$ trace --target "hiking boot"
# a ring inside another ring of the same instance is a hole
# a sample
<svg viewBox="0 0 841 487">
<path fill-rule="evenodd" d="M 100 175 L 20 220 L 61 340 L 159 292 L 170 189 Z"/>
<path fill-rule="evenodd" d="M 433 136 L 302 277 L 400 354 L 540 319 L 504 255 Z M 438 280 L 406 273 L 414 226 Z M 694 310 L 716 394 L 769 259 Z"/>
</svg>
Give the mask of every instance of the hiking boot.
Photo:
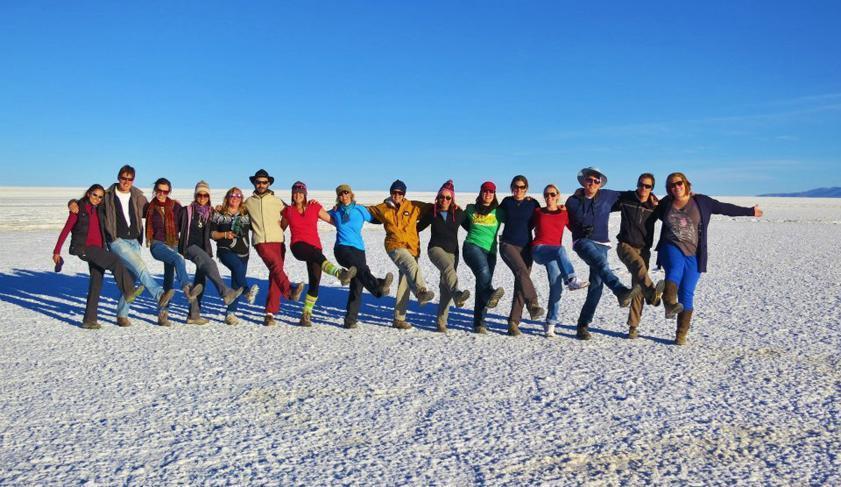
<svg viewBox="0 0 841 487">
<path fill-rule="evenodd" d="M 433 300 L 435 295 L 434 292 L 430 291 L 426 289 L 419 289 L 416 296 L 419 305 L 423 305 Z"/>
<path fill-rule="evenodd" d="M 655 286 L 650 288 L 646 288 L 644 294 L 646 304 L 648 304 L 655 307 L 660 305 L 663 292 L 665 288 L 665 281 L 661 279 Z"/>
<path fill-rule="evenodd" d="M 545 314 L 545 309 L 535 302 L 528 305 L 527 308 L 528 311 L 532 320 L 538 320 L 542 318 Z"/>
<path fill-rule="evenodd" d="M 186 321 L 187 324 L 200 325 L 205 325 L 209 323 L 209 320 L 200 316 L 195 316 L 197 317 L 188 317 Z"/>
<path fill-rule="evenodd" d="M 243 293 L 243 288 L 240 288 L 234 289 L 230 289 L 224 294 L 223 299 L 225 305 L 229 305 L 237 299 Z"/>
<path fill-rule="evenodd" d="M 182 290 L 189 303 L 193 303 L 201 294 L 203 290 L 203 284 L 188 285 L 183 286 Z"/>
<path fill-rule="evenodd" d="M 470 290 L 463 290 L 461 291 L 457 291 L 456 296 L 454 296 L 454 305 L 460 308 L 464 306 L 465 302 L 469 299 L 470 295 Z"/>
<path fill-rule="evenodd" d="M 342 285 L 348 285 L 352 279 L 356 276 L 357 269 L 354 265 L 349 268 L 340 270 L 337 277 Z"/>
<path fill-rule="evenodd" d="M 507 334 L 510 336 L 520 336 L 522 333 L 519 328 L 519 323 L 510 322 L 508 323 L 508 327 Z"/>
<path fill-rule="evenodd" d="M 267 327 L 272 327 L 276 325 L 276 322 L 273 315 L 271 313 L 267 313 L 264 318 L 263 325 Z"/>
<path fill-rule="evenodd" d="M 442 333 L 446 333 L 447 331 L 447 324 L 446 322 L 442 322 L 438 321 L 437 324 L 436 331 Z"/>
<path fill-rule="evenodd" d="M 245 297 L 246 301 L 250 304 L 254 304 L 254 303 L 259 292 L 259 286 L 256 284 L 252 284 L 249 288 L 247 292 L 245 293 Z"/>
<path fill-rule="evenodd" d="M 577 276 L 568 280 L 566 284 L 569 291 L 571 291 L 583 289 L 589 286 L 589 281 L 581 281 Z"/>
<path fill-rule="evenodd" d="M 682 311 L 678 314 L 677 319 L 677 324 L 675 342 L 676 345 L 684 345 L 686 344 L 688 332 L 690 328 L 690 324 L 693 311 L 689 310 L 687 311 Z"/>
<path fill-rule="evenodd" d="M 638 327 L 634 325 L 629 325 L 628 336 L 627 334 L 627 339 L 637 339 L 639 335 L 638 331 Z"/>
<path fill-rule="evenodd" d="M 160 326 L 167 327 L 171 326 L 171 323 L 168 318 L 168 310 L 164 309 L 165 310 L 161 310 L 158 314 L 157 321 L 157 325 Z"/>
<path fill-rule="evenodd" d="M 473 328 L 474 333 L 479 334 L 483 334 L 483 335 L 488 333 L 488 331 L 487 327 L 483 324 L 482 325 L 474 326 L 474 330 Z"/>
<path fill-rule="evenodd" d="M 402 330 L 408 330 L 412 328 L 411 324 L 404 320 L 400 320 L 394 319 L 392 327 L 394 328 Z"/>
<path fill-rule="evenodd" d="M 175 289 L 171 289 L 162 293 L 158 300 L 158 307 L 164 310 L 168 306 L 171 300 L 175 293 Z"/>
<path fill-rule="evenodd" d="M 555 326 L 556 325 L 547 323 L 543 325 L 544 331 L 544 336 L 547 338 L 551 338 L 556 336 L 555 330 Z"/>
<path fill-rule="evenodd" d="M 85 329 L 99 329 L 101 328 L 101 324 L 95 321 L 92 322 L 88 321 L 83 321 L 80 326 L 80 328 Z"/>
<path fill-rule="evenodd" d="M 495 308 L 498 304 L 499 300 L 503 297 L 504 293 L 504 288 L 499 287 L 492 292 L 486 305 L 487 308 Z"/>
<path fill-rule="evenodd" d="M 228 325 L 232 326 L 240 324 L 240 321 L 238 317 L 233 313 L 228 313 L 225 318 L 224 322 Z"/>
<path fill-rule="evenodd" d="M 131 303 L 138 297 L 142 294 L 145 288 L 142 284 L 137 287 L 126 297 L 125 298 L 125 302 L 130 304 Z"/>
<path fill-rule="evenodd" d="M 393 274 L 389 271 L 381 281 L 379 291 L 380 297 L 383 296 L 388 295 L 390 291 L 390 287 L 393 281 Z"/>
<path fill-rule="evenodd" d="M 126 317 L 117 317 L 116 321 L 118 326 L 123 327 L 127 327 L 131 326 L 131 321 Z"/>
<path fill-rule="evenodd" d="M 354 329 L 358 327 L 358 325 L 357 321 L 358 320 L 345 318 L 344 323 L 344 328 L 349 329 Z"/>
<path fill-rule="evenodd" d="M 632 300 L 642 292 L 640 286 L 636 285 L 632 289 L 625 288 L 617 293 L 615 293 L 620 307 L 625 308 L 629 307 Z"/>
<path fill-rule="evenodd" d="M 576 338 L 579 340 L 589 340 L 592 338 L 590 333 L 588 330 L 588 325 L 578 325 L 576 329 Z"/>
<path fill-rule="evenodd" d="M 291 290 L 289 300 L 293 302 L 299 301 L 304 289 L 304 282 L 300 282 L 295 285 L 295 287 Z"/>
<path fill-rule="evenodd" d="M 306 327 L 312 327 L 312 314 L 308 312 L 303 312 L 299 320 L 299 326 Z"/>
<path fill-rule="evenodd" d="M 677 302 L 677 286 L 674 282 L 666 280 L 665 282 L 664 291 L 662 295 L 662 301 L 665 313 L 665 319 L 674 319 L 679 313 L 683 311 L 683 305 Z"/>
</svg>

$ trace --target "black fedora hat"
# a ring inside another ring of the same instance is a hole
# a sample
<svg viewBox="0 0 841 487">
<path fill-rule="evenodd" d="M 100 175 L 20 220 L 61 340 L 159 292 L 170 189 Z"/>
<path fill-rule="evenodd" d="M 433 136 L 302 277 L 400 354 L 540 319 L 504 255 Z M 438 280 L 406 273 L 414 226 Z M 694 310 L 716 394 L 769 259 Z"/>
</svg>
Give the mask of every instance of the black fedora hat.
<svg viewBox="0 0 841 487">
<path fill-rule="evenodd" d="M 255 180 L 259 178 L 267 178 L 269 182 L 269 185 L 271 185 L 275 182 L 273 177 L 269 175 L 267 171 L 263 169 L 259 169 L 253 176 L 249 177 L 251 183 L 255 185 Z"/>
</svg>

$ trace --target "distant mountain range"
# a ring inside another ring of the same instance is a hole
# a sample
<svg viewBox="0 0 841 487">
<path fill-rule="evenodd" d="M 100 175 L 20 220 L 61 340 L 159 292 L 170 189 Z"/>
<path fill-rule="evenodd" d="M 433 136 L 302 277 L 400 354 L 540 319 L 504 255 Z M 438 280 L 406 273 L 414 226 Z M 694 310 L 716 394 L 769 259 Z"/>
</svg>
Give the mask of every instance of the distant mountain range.
<svg viewBox="0 0 841 487">
<path fill-rule="evenodd" d="M 758 196 L 771 197 L 803 197 L 826 198 L 841 198 L 841 187 L 830 187 L 826 188 L 817 188 L 801 192 L 789 193 L 778 193 L 762 194 Z"/>
</svg>

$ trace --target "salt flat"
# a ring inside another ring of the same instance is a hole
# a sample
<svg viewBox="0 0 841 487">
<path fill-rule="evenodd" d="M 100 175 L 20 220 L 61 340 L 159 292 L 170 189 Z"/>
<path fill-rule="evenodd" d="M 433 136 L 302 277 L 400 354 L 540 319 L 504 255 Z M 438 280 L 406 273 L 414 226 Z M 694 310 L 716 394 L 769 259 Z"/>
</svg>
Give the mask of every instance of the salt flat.
<svg viewBox="0 0 841 487">
<path fill-rule="evenodd" d="M 639 340 L 624 340 L 626 314 L 606 292 L 593 324 L 594 340 L 580 343 L 572 336 L 585 291 L 563 293 L 561 336 L 543 339 L 539 322 L 526 321 L 518 339 L 503 335 L 513 279 L 500 259 L 493 281 L 509 293 L 491 317 L 491 335 L 470 334 L 472 301 L 451 313 L 451 331 L 445 335 L 433 332 L 435 305 L 412 306 L 409 319 L 417 328 L 406 333 L 389 328 L 394 298 L 365 298 L 360 329 L 346 330 L 340 326 L 347 292 L 326 276 L 311 330 L 295 327 L 301 304 L 283 304 L 281 325 L 270 330 L 258 325 L 263 308 L 245 305 L 246 323 L 236 327 L 223 326 L 221 300 L 207 293 L 208 327 L 184 326 L 185 303 L 181 295 L 175 298 L 173 328 L 155 327 L 152 301 L 144 295 L 133 309 L 133 327 L 114 327 L 115 285 L 107 282 L 100 318 L 102 330 L 79 329 L 88 280 L 86 265 L 69 255 L 63 273 L 53 273 L 50 253 L 66 214 L 63 203 L 81 189 L 0 188 L 0 483 L 17 485 L 89 483 L 176 484 L 192 483 L 357 484 L 635 484 L 639 483 L 841 485 L 839 417 L 841 350 L 841 200 L 754 198 L 721 198 L 741 205 L 761 204 L 763 219 L 715 217 L 710 227 L 710 265 L 697 290 L 695 318 L 687 347 L 673 347 L 674 322 L 663 319 L 662 308 L 646 309 Z M 377 275 L 394 270 L 382 247 L 383 230 L 373 225 L 365 231 L 369 262 Z M 267 270 L 253 253 L 248 272 L 262 288 L 258 303 L 265 299 Z M 286 267 L 293 280 L 306 280 L 305 266 L 290 257 Z M 542 300 L 548 295 L 545 271 L 537 266 L 532 274 Z M 424 255 L 421 260 L 428 283 L 437 283 L 437 272 Z M 459 267 L 459 280 L 472 290 L 474 280 L 466 264 Z M 326 225 L 321 236 L 329 258 L 334 236 Z M 630 278 L 612 251 L 611 262 L 626 283 Z M 156 274 L 163 269 L 144 249 L 144 258 Z M 586 279 L 588 269 L 573 255 L 578 273 Z M 360 199 L 373 202 L 385 195 L 367 192 Z M 322 202 L 331 202 L 330 192 L 313 192 Z M 456 194 L 463 205 L 470 197 L 462 191 Z M 175 194 L 186 202 L 190 191 Z M 430 193 L 408 196 L 429 199 Z"/>
</svg>

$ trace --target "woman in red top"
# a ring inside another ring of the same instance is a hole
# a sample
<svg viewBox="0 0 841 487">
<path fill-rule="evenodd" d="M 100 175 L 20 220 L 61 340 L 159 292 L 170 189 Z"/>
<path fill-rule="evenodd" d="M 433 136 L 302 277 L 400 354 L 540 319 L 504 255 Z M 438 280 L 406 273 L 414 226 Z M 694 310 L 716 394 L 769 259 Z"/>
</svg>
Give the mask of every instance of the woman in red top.
<svg viewBox="0 0 841 487">
<path fill-rule="evenodd" d="M 571 291 L 587 287 L 588 282 L 583 282 L 576 277 L 574 268 L 562 244 L 562 240 L 564 229 L 568 224 L 568 214 L 564 206 L 558 203 L 561 201 L 558 188 L 552 184 L 548 184 L 543 191 L 546 207 L 535 209 L 532 219 L 535 236 L 532 242 L 532 255 L 534 262 L 546 266 L 550 289 L 548 304 L 548 311 L 544 330 L 547 337 L 555 336 L 554 329 L 559 324 L 558 311 L 564 282 Z"/>
<path fill-rule="evenodd" d="M 281 212 L 282 220 L 281 224 L 284 229 L 289 226 L 291 235 L 290 250 L 296 259 L 306 262 L 309 282 L 306 298 L 299 324 L 303 326 L 311 326 L 312 311 L 317 300 L 320 281 L 322 271 L 338 278 L 343 285 L 347 285 L 357 272 L 355 266 L 347 269 L 335 265 L 327 260 L 323 253 L 317 227 L 318 219 L 331 223 L 331 217 L 317 201 L 307 202 L 307 187 L 303 182 L 297 181 L 292 185 L 292 205 L 287 205 Z"/>
<path fill-rule="evenodd" d="M 105 246 L 104 225 L 104 210 L 101 204 L 105 191 L 101 185 L 93 184 L 79 201 L 80 211 L 69 214 L 65 225 L 61 232 L 53 253 L 53 261 L 59 270 L 63 260 L 59 254 L 68 234 L 72 235 L 69 252 L 89 264 L 90 280 L 85 312 L 81 327 L 87 329 L 98 329 L 102 327 L 97 320 L 97 310 L 104 273 L 106 269 L 111 271 L 126 302 L 130 303 L 143 292 L 143 286 L 134 289 L 134 278 L 116 255 L 109 252 Z"/>
</svg>

